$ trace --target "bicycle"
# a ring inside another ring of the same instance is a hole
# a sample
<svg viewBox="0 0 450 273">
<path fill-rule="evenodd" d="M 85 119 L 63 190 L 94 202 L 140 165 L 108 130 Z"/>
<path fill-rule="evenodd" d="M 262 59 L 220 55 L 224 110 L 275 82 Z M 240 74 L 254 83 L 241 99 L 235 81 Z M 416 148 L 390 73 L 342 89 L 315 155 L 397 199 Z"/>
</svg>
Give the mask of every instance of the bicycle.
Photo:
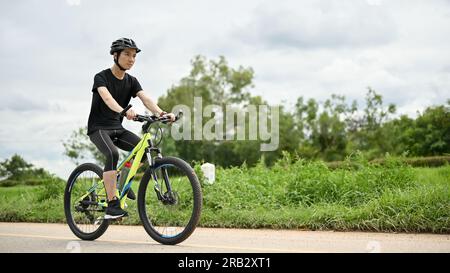
<svg viewBox="0 0 450 273">
<path fill-rule="evenodd" d="M 155 145 L 150 130 L 152 124 L 162 123 L 166 124 L 170 122 L 170 118 L 145 115 L 136 115 L 134 121 L 143 122 L 143 136 L 141 140 L 119 165 L 117 169 L 119 176 L 126 163 L 132 161 L 131 167 L 122 188 L 117 189 L 116 194 L 119 198 L 121 207 L 126 208 L 127 193 L 131 189 L 132 183 L 144 155 L 148 158 L 148 165 L 140 182 L 138 190 L 137 206 L 140 219 L 147 233 L 156 241 L 163 244 L 173 245 L 183 242 L 193 233 L 199 221 L 202 207 L 202 192 L 198 177 L 190 165 L 180 158 L 172 157 L 163 157 L 158 145 L 162 139 Z M 67 223 L 74 234 L 82 240 L 94 240 L 103 235 L 112 220 L 104 218 L 107 201 L 107 196 L 102 178 L 103 170 L 100 166 L 92 163 L 84 163 L 75 168 L 68 179 L 64 196 L 64 206 Z M 128 105 L 120 114 L 122 118 L 132 106 Z M 176 117 L 175 122 L 181 118 L 182 111 Z M 150 189 L 153 184 L 153 190 Z"/>
</svg>

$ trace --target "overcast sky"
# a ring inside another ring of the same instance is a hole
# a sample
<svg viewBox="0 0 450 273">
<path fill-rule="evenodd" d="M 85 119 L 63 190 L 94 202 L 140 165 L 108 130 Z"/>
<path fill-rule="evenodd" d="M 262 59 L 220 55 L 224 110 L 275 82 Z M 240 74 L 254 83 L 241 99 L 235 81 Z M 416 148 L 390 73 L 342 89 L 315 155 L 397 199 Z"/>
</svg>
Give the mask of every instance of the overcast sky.
<svg viewBox="0 0 450 273">
<path fill-rule="evenodd" d="M 230 1 L 152 1 L 36 0 L 24 1 L 4 1 L 0 13 L 0 35 L 1 39 L 0 62 L 0 161 L 17 153 L 38 167 L 43 167 L 66 179 L 74 166 L 63 154 L 62 140 L 67 138 L 73 130 L 86 125 L 91 103 L 91 90 L 94 74 L 112 65 L 109 48 L 112 41 L 121 37 L 132 37 L 143 51 L 138 54 L 135 66 L 129 73 L 137 77 L 147 94 L 156 99 L 189 72 L 191 59 L 198 54 L 217 60 L 220 55 L 224 55 L 232 67 L 251 67 L 255 70 L 254 88 L 250 90 L 254 95 L 260 95 L 271 104 L 282 103 L 291 107 L 299 96 L 323 101 L 333 93 L 345 95 L 349 100 L 363 101 L 368 85 L 383 95 L 385 103 L 396 103 L 399 113 L 412 115 L 430 105 L 444 103 L 450 96 L 450 0 L 413 1 L 387 0 L 259 1 L 254 0 Z M 139 127 L 126 121 L 123 125 L 137 133 Z M 139 111 L 144 108 L 138 101 L 131 101 Z"/>
</svg>

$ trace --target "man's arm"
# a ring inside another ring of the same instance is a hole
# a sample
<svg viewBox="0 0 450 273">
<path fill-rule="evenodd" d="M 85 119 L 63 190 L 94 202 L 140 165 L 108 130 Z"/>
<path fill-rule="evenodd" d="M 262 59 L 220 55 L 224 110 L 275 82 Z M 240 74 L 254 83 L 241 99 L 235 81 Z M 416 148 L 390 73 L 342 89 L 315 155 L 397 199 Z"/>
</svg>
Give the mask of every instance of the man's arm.
<svg viewBox="0 0 450 273">
<path fill-rule="evenodd" d="M 106 87 L 98 87 L 97 90 L 103 100 L 108 107 L 113 111 L 120 113 L 123 109 L 116 101 L 112 96 Z"/>
<path fill-rule="evenodd" d="M 102 86 L 97 88 L 98 92 L 105 103 L 111 110 L 116 112 L 119 113 L 123 111 L 125 109 L 124 108 L 120 106 L 110 93 L 107 88 Z M 126 114 L 127 114 L 127 119 L 132 119 L 135 115 L 134 111 L 131 109 L 129 109 Z"/>
<path fill-rule="evenodd" d="M 161 113 L 164 112 L 150 97 L 146 96 L 143 90 L 142 90 L 138 92 L 137 95 L 141 100 L 147 109 L 148 109 L 154 114 L 158 116 L 160 116 Z"/>
<path fill-rule="evenodd" d="M 141 100 L 147 109 L 148 109 L 154 114 L 157 116 L 161 116 L 162 113 L 165 113 L 150 97 L 146 96 L 144 91 L 142 90 L 138 92 L 137 91 L 137 95 Z M 172 113 L 168 113 L 167 116 L 173 121 L 175 121 L 175 115 Z"/>
</svg>

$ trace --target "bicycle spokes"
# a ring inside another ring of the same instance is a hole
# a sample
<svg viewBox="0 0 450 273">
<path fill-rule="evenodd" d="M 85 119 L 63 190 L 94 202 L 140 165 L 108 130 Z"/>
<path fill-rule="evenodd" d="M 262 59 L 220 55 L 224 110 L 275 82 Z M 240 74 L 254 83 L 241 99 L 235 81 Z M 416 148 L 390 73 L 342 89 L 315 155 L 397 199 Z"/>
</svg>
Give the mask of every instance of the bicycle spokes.
<svg viewBox="0 0 450 273">
<path fill-rule="evenodd" d="M 71 199 L 72 217 L 75 223 L 80 230 L 86 233 L 96 229 L 98 225 L 100 225 L 103 220 L 103 215 L 104 207 L 98 204 L 106 200 L 106 193 L 103 184 L 97 174 L 91 171 L 85 171 L 79 175 L 73 183 L 71 194 L 72 198 Z"/>
<path fill-rule="evenodd" d="M 174 165 L 164 165 L 153 171 L 154 191 L 146 191 L 145 199 L 147 216 L 151 223 L 154 229 L 164 237 L 171 237 L 176 236 L 184 230 L 190 219 L 193 209 L 193 193 L 191 185 L 188 179 L 184 173 Z"/>
</svg>

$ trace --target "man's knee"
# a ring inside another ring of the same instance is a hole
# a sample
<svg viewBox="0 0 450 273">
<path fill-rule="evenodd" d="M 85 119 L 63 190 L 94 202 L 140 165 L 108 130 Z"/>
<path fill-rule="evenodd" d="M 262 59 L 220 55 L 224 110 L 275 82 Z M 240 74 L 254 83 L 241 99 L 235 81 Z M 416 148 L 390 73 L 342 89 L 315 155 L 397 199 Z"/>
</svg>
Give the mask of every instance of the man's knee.
<svg viewBox="0 0 450 273">
<path fill-rule="evenodd" d="M 112 150 L 110 154 L 108 155 L 104 155 L 106 156 L 106 160 L 105 165 L 104 172 L 116 170 L 117 168 L 118 161 L 119 157 L 119 154 L 117 150 Z"/>
</svg>

